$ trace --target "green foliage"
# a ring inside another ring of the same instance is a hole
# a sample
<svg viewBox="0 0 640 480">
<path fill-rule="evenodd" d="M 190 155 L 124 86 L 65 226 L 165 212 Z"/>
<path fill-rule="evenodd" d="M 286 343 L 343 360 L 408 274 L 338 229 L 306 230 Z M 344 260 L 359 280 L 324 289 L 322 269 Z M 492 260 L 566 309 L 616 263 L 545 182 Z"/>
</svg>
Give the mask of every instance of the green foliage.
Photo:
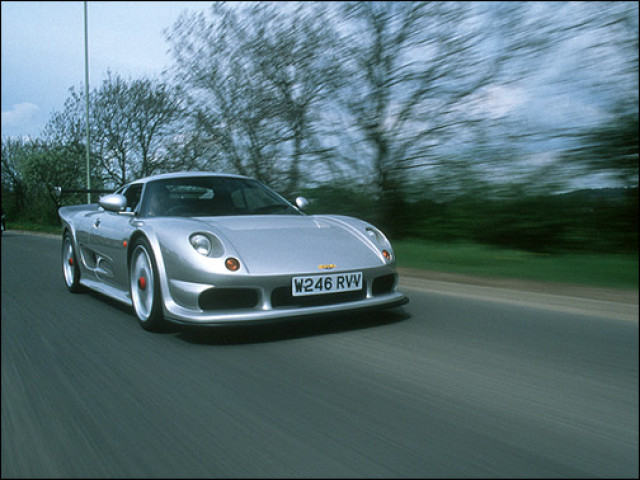
<svg viewBox="0 0 640 480">
<path fill-rule="evenodd" d="M 57 211 L 63 200 L 78 203 L 76 198 L 58 198 L 54 192 L 54 187 L 75 188 L 83 183 L 84 146 L 76 143 L 61 144 L 39 140 L 22 140 L 2 139 L 2 205 L 9 221 L 21 220 L 50 225 L 58 224 Z"/>
<path fill-rule="evenodd" d="M 618 177 L 624 184 L 633 186 L 638 184 L 639 166 L 639 151 L 638 146 L 640 129 L 639 123 L 637 100 L 630 111 L 613 112 L 612 120 L 586 131 L 580 138 L 580 144 L 563 155 L 564 160 L 579 165 L 585 165 L 590 171 L 611 173 Z"/>
<path fill-rule="evenodd" d="M 359 217 L 377 224 L 393 239 L 414 238 L 438 242 L 468 242 L 506 248 L 514 248 L 537 253 L 583 252 L 638 253 L 638 189 L 613 189 L 585 190 L 562 195 L 528 196 L 502 199 L 464 196 L 443 201 L 421 200 L 405 204 L 397 210 L 398 214 L 392 225 L 381 222 L 377 203 L 372 196 L 363 191 L 346 186 L 330 185 L 307 190 L 303 193 L 311 199 L 310 213 L 333 213 Z"/>
<path fill-rule="evenodd" d="M 72 188 L 83 182 L 84 146 L 79 144 L 63 145 L 51 145 L 43 144 L 39 150 L 28 157 L 23 166 L 23 173 L 25 180 L 31 187 L 32 204 L 30 218 L 38 222 L 49 224 L 57 222 L 57 209 L 62 206 L 61 199 L 54 192 L 54 187 Z"/>
<path fill-rule="evenodd" d="M 373 222 L 376 216 L 375 205 L 370 194 L 368 194 L 362 190 L 357 190 L 335 184 L 331 184 L 313 188 L 307 188 L 302 190 L 301 194 L 310 201 L 310 205 L 307 211 L 310 214 L 331 214 L 351 216 L 355 216 Z"/>
</svg>

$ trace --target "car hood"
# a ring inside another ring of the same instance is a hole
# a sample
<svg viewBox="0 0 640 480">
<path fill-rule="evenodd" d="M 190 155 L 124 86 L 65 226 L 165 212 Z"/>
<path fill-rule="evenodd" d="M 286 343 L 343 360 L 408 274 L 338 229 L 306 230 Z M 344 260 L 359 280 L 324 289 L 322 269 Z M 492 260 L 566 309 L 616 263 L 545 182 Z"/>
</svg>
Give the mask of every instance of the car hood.
<svg viewBox="0 0 640 480">
<path fill-rule="evenodd" d="M 225 243 L 233 248 L 250 274 L 316 273 L 323 271 L 341 271 L 378 266 L 385 263 L 378 250 L 367 238 L 362 227 L 362 233 L 344 217 L 271 215 L 269 216 L 219 217 L 198 220 L 208 224 L 212 233 L 218 234 Z M 327 266 L 332 266 L 329 270 L 325 270 Z"/>
</svg>

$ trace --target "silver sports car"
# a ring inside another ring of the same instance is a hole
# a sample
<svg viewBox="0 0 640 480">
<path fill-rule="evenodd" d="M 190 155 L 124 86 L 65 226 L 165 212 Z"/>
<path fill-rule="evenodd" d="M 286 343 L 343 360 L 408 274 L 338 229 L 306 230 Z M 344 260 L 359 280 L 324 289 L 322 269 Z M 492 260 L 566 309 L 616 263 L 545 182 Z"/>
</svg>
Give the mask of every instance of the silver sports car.
<svg viewBox="0 0 640 480">
<path fill-rule="evenodd" d="M 258 181 L 243 176 L 206 173 L 183 172 L 153 176 L 135 181 L 100 199 L 98 204 L 61 207 L 59 213 L 62 223 L 62 271 L 67 288 L 75 293 L 86 287 L 132 306 L 141 326 L 148 330 L 159 330 L 166 320 L 186 324 L 215 325 L 248 323 L 368 308 L 382 309 L 400 306 L 409 300 L 396 290 L 397 280 L 394 253 L 388 240 L 376 227 L 355 218 L 335 215 L 307 215 L 302 211 L 308 202 L 300 196 L 295 206 Z"/>
</svg>

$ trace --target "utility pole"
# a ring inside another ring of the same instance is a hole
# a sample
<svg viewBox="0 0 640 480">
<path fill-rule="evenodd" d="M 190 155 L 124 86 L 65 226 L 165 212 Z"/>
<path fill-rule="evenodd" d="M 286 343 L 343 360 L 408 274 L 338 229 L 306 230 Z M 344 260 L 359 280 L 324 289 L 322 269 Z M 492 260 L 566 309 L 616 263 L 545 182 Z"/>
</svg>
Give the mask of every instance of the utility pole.
<svg viewBox="0 0 640 480">
<path fill-rule="evenodd" d="M 85 50 L 85 97 L 86 103 L 85 107 L 86 117 L 86 178 L 87 190 L 90 190 L 90 150 L 89 117 L 89 80 L 88 57 L 88 31 L 87 8 L 87 1 L 85 0 L 84 3 L 84 28 Z M 87 191 L 87 203 L 91 203 L 91 193 Z"/>
</svg>

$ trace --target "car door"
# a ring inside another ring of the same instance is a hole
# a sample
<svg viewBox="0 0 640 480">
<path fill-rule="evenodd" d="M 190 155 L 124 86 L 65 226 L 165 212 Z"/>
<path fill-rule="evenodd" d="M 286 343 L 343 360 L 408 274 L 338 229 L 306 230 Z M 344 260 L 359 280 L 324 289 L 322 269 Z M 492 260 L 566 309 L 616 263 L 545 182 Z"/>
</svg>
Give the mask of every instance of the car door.
<svg viewBox="0 0 640 480">
<path fill-rule="evenodd" d="M 75 235 L 78 249 L 80 254 L 82 275 L 86 278 L 95 280 L 96 256 L 92 249 L 92 238 L 95 221 L 102 215 L 96 204 L 95 210 L 89 211 L 75 218 Z"/>
<path fill-rule="evenodd" d="M 127 197 L 127 211 L 119 213 L 102 210 L 94 219 L 91 236 L 91 247 L 96 255 L 96 275 L 100 280 L 126 292 L 128 287 L 127 251 L 128 241 L 135 228 L 132 223 L 135 219 L 136 210 L 142 188 L 142 184 L 135 184 L 122 193 Z"/>
</svg>

